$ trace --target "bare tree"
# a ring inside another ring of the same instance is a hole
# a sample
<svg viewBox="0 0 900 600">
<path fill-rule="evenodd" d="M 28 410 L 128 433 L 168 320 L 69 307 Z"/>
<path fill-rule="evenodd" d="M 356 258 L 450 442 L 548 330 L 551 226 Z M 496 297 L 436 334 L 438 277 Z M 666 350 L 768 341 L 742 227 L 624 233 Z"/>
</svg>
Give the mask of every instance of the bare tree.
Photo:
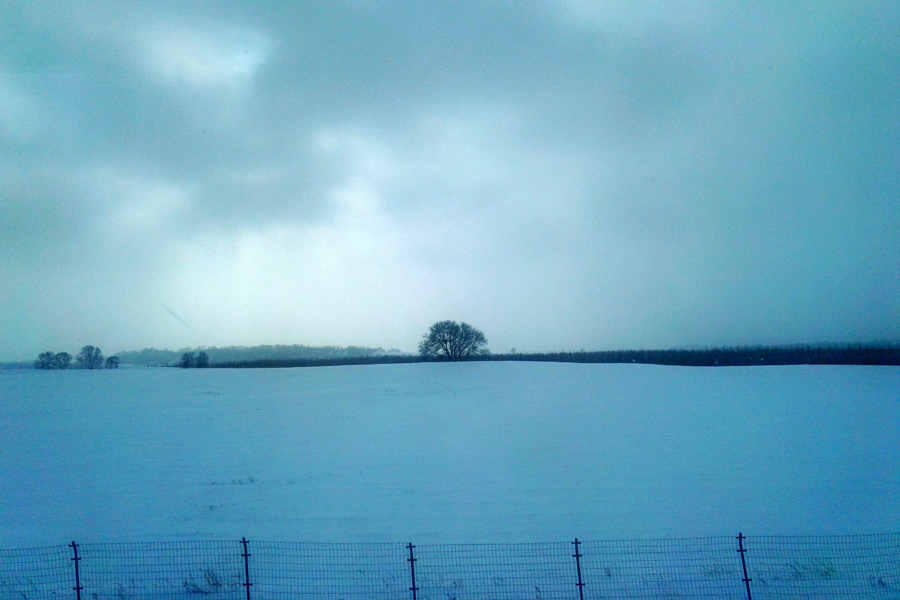
<svg viewBox="0 0 900 600">
<path fill-rule="evenodd" d="M 69 365 L 72 359 L 72 356 L 66 352 L 54 353 L 51 350 L 40 354 L 34 364 L 35 368 L 48 370 L 53 369 L 66 369 Z"/>
<path fill-rule="evenodd" d="M 35 368 L 48 370 L 54 368 L 53 361 L 55 355 L 51 350 L 46 352 L 40 353 L 37 359 L 34 364 Z"/>
<path fill-rule="evenodd" d="M 193 368 L 195 365 L 195 357 L 193 352 L 185 352 L 182 356 L 181 360 L 179 364 L 182 368 Z"/>
<path fill-rule="evenodd" d="M 485 355 L 489 353 L 485 336 L 481 331 L 464 322 L 460 323 L 453 321 L 441 321 L 432 325 L 419 344 L 419 353 L 424 357 L 434 357 L 443 360 L 454 361 L 465 360 L 473 356 Z"/>
<path fill-rule="evenodd" d="M 60 369 L 67 369 L 73 357 L 69 353 L 65 352 L 61 352 L 56 354 L 53 358 L 53 367 Z"/>
<path fill-rule="evenodd" d="M 88 345 L 83 347 L 81 351 L 76 358 L 81 368 L 90 369 L 98 369 L 103 367 L 103 357 L 100 349 L 91 345 Z"/>
</svg>

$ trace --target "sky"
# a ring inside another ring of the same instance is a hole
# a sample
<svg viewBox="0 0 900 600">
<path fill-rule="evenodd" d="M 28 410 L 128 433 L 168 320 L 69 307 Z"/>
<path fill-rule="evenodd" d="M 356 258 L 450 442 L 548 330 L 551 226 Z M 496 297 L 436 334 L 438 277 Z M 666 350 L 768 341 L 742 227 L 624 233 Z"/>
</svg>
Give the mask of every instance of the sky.
<svg viewBox="0 0 900 600">
<path fill-rule="evenodd" d="M 894 2 L 698 2 L 553 0 L 257 2 L 7 1 L 0 4 L 0 360 L 30 360 L 43 350 L 76 352 L 89 343 L 109 353 L 135 349 L 267 344 L 356 345 L 413 350 L 431 323 L 446 319 L 468 322 L 484 331 L 493 352 L 851 342 L 900 339 L 900 4 Z"/>
</svg>

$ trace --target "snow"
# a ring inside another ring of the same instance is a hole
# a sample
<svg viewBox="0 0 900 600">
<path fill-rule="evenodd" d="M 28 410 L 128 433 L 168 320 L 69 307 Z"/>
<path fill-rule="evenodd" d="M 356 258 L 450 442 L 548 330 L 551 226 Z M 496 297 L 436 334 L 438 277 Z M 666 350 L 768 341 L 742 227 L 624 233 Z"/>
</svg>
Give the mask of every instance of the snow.
<svg viewBox="0 0 900 600">
<path fill-rule="evenodd" d="M 871 533 L 900 532 L 900 368 L 849 366 L 698 368 L 627 365 L 475 362 L 253 370 L 126 368 L 113 371 L 0 371 L 0 548 L 84 542 L 228 539 L 352 542 L 479 543 L 709 536 Z"/>
</svg>

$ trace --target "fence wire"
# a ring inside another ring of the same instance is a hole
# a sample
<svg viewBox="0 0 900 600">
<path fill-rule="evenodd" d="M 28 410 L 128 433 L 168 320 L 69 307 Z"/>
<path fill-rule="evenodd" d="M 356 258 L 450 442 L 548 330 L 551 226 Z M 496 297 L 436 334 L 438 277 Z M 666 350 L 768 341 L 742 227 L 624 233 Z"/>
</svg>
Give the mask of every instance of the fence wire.
<svg viewBox="0 0 900 600">
<path fill-rule="evenodd" d="M 406 560 L 407 552 L 402 544 L 287 543 L 283 542 L 249 542 L 252 599 L 271 600 L 285 598 L 313 598 L 393 600 L 410 600 L 410 572 Z"/>
<path fill-rule="evenodd" d="M 83 544 L 79 546 L 82 599 L 95 600 L 124 600 L 133 598 L 160 600 L 178 597 L 193 597 L 211 600 L 239 599 L 243 597 L 244 566 L 240 543 L 226 541 L 198 542 L 124 543 Z"/>
<path fill-rule="evenodd" d="M 618 598 L 625 599 L 664 598 L 713 598 L 725 600 L 747 600 L 737 541 L 734 537 L 711 537 L 662 540 L 628 540 L 584 542 L 582 546 L 583 557 L 581 561 L 585 584 L 585 598 Z"/>
<path fill-rule="evenodd" d="M 422 600 L 527 600 L 577 600 L 578 596 L 575 565 L 570 543 L 533 544 L 425 545 L 416 547 L 416 582 L 419 589 L 418 598 Z"/>
<path fill-rule="evenodd" d="M 900 599 L 900 534 L 850 536 L 749 536 L 740 541 L 732 536 L 662 540 L 633 540 L 514 544 L 435 545 L 308 543 L 238 541 L 78 544 L 79 570 L 77 581 L 72 545 L 0 551 L 0 600 L 83 599 L 87 600 L 197 598 L 220 600 L 330 599 L 337 600 L 554 600 L 676 598 L 748 599 L 739 547 L 744 548 L 752 599 Z"/>
<path fill-rule="evenodd" d="M 73 590 L 75 583 L 71 548 L 63 545 L 37 548 L 5 550 L 0 550 L 0 599 L 37 600 L 75 597 Z"/>
<path fill-rule="evenodd" d="M 745 542 L 747 563 L 753 580 L 751 586 L 754 598 L 766 599 L 803 600 L 817 598 L 863 598 L 875 600 L 900 600 L 900 534 L 853 536 L 748 536 Z"/>
</svg>

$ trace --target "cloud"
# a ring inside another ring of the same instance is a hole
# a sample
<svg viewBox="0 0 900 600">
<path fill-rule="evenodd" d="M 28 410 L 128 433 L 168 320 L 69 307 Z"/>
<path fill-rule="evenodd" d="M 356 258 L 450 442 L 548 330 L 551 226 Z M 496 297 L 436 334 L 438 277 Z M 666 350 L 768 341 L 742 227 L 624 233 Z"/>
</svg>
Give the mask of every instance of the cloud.
<svg viewBox="0 0 900 600">
<path fill-rule="evenodd" d="M 41 117 L 41 112 L 37 101 L 13 82 L 8 74 L 0 72 L 0 136 L 16 141 L 28 141 L 40 127 Z"/>
<path fill-rule="evenodd" d="M 96 187 L 94 194 L 98 197 L 107 197 L 111 205 L 107 224 L 110 234 L 125 238 L 138 234 L 152 234 L 157 233 L 172 225 L 175 218 L 190 210 L 192 203 L 191 193 L 181 186 L 144 179 L 141 174 L 132 175 L 101 170 L 92 177 L 90 184 Z"/>
<path fill-rule="evenodd" d="M 144 34 L 143 44 L 149 67 L 171 82 L 199 88 L 233 89 L 247 84 L 262 64 L 267 60 L 271 45 L 270 41 L 260 33 L 227 27 L 217 31 L 201 31 L 166 27 L 161 30 L 154 28 Z"/>
<path fill-rule="evenodd" d="M 462 261 L 482 253 L 507 253 L 501 248 L 508 243 L 511 252 L 534 251 L 549 234 L 562 244 L 581 219 L 597 159 L 593 154 L 551 144 L 542 146 L 528 139 L 527 117 L 512 106 L 468 103 L 461 107 L 430 107 L 401 129 L 402 134 L 350 128 L 321 132 L 315 137 L 319 146 L 339 162 L 351 180 L 363 180 L 379 192 L 383 211 L 403 223 L 416 257 L 432 257 L 433 262 Z M 449 254 L 441 250 L 443 240 L 455 249 Z"/>
<path fill-rule="evenodd" d="M 0 298 L 4 339 L 23 339 L 15 353 L 38 351 L 55 339 L 127 347 L 238 343 L 353 343 L 411 348 L 432 320 L 455 317 L 477 324 L 502 348 L 543 349 L 898 338 L 900 229 L 896 98 L 900 95 L 900 56 L 893 38 L 900 12 L 893 4 L 804 7 L 712 7 L 691 2 L 618 4 L 569 0 L 528 4 L 464 2 L 451 9 L 432 3 L 252 4 L 155 4 L 14 3 L 1 25 L 0 78 L 0 266 L 18 289 Z M 188 331 L 159 308 L 162 302 L 194 326 Z M 43 325 L 40 316 L 62 304 L 65 317 Z"/>
<path fill-rule="evenodd" d="M 559 21 L 576 30 L 598 33 L 606 38 L 620 42 L 649 38 L 675 33 L 697 36 L 702 32 L 714 30 L 722 21 L 728 11 L 728 7 L 695 0 L 670 0 L 663 2 L 656 0 L 637 0 L 626 4 L 607 0 L 550 0 L 544 5 Z"/>
</svg>

